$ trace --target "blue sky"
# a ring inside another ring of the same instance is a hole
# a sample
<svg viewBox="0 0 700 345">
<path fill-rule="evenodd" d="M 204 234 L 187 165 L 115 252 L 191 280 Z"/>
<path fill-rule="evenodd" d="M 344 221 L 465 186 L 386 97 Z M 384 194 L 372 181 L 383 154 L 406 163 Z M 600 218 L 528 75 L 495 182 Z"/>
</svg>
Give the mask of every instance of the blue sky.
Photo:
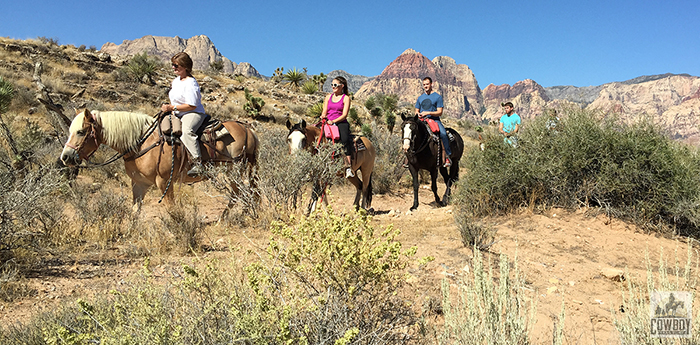
<svg viewBox="0 0 700 345">
<path fill-rule="evenodd" d="M 522 1 L 352 1 L 340 2 L 318 1 L 132 1 L 48 1 L 24 0 L 3 2 L 3 17 L 0 21 L 0 36 L 23 39 L 41 36 L 59 39 L 59 43 L 100 47 L 106 42 L 119 43 L 148 35 L 190 37 L 201 34 L 208 35 L 223 55 L 236 62 L 250 62 L 260 73 L 270 76 L 276 67 L 299 68 L 307 67 L 310 74 L 341 69 L 353 74 L 375 76 L 406 49 L 411 48 L 431 59 L 437 56 L 449 56 L 471 68 L 483 89 L 489 84 L 511 84 L 524 79 L 532 79 L 544 86 L 566 85 L 585 86 L 625 80 L 644 75 L 668 73 L 686 73 L 700 77 L 700 0 L 637 1 L 550 1 L 544 0 Z"/>
</svg>

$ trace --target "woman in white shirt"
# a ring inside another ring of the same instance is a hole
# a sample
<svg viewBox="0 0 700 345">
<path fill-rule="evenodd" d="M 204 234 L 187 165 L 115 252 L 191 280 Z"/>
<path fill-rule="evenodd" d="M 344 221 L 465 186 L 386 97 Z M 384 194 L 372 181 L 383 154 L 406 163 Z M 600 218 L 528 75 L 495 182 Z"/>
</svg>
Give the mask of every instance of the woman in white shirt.
<svg viewBox="0 0 700 345">
<path fill-rule="evenodd" d="M 173 70 L 177 76 L 172 82 L 172 87 L 169 93 L 170 104 L 163 104 L 161 108 L 163 112 L 171 112 L 181 119 L 182 125 L 182 131 L 181 140 L 191 157 L 192 167 L 187 173 L 191 177 L 198 176 L 204 172 L 201 162 L 201 154 L 198 139 L 195 133 L 206 117 L 204 108 L 201 102 L 201 97 L 200 88 L 197 82 L 191 73 L 193 65 L 192 60 L 188 54 L 184 52 L 180 52 L 171 58 L 172 66 Z"/>
</svg>

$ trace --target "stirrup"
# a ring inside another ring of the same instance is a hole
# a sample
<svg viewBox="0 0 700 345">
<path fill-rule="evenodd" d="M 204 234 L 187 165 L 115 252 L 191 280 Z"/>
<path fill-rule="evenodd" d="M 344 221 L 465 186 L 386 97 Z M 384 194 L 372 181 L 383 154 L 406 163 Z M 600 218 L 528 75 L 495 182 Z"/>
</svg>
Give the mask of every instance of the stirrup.
<svg viewBox="0 0 700 345">
<path fill-rule="evenodd" d="M 190 177 L 196 177 L 203 174 L 205 172 L 204 169 L 203 165 L 199 162 L 195 163 L 194 163 L 190 170 L 186 174 Z"/>
</svg>

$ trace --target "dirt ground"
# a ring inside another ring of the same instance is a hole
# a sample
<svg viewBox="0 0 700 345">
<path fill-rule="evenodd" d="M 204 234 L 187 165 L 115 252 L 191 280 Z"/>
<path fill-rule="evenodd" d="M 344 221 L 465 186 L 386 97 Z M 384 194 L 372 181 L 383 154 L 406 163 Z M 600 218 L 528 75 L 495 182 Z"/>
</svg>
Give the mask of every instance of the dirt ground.
<svg viewBox="0 0 700 345">
<path fill-rule="evenodd" d="M 531 337 L 534 344 L 551 343 L 553 328 L 563 302 L 566 307 L 565 344 L 619 344 L 612 321 L 612 311 L 621 309 L 621 293 L 625 283 L 608 278 L 600 272 L 605 269 L 629 270 L 630 278 L 641 282 L 646 279 L 646 255 L 657 269 L 661 252 L 669 262 L 684 262 L 687 248 L 685 242 L 642 233 L 633 226 L 601 215 L 591 216 L 584 210 L 570 212 L 558 209 L 550 209 L 540 215 L 525 209 L 519 214 L 489 219 L 487 223 L 497 229 L 496 242 L 484 256 L 496 266 L 499 254 L 506 254 L 512 262 L 517 253 L 518 265 L 537 304 L 536 323 Z M 430 297 L 439 299 L 441 282 L 445 279 L 455 285 L 469 268 L 473 252 L 462 244 L 460 234 L 453 220 L 453 207 L 435 207 L 427 184 L 420 187 L 420 207 L 414 212 L 407 212 L 412 204 L 412 191 L 406 189 L 398 195 L 376 195 L 372 205 L 377 214 L 372 218 L 377 227 L 392 224 L 402 232 L 399 239 L 406 248 L 417 246 L 416 259 L 431 256 L 436 259 L 419 270 L 416 265 L 409 270 L 417 302 Z M 32 316 L 78 298 L 88 298 L 125 283 L 127 277 L 141 268 L 143 261 L 120 257 L 116 250 L 102 250 L 74 262 L 56 260 L 26 278 L 36 294 L 11 303 L 0 304 L 0 321 L 4 324 L 20 321 L 25 322 Z M 211 234 L 204 240 L 245 247 L 256 241 L 262 249 L 269 235 L 265 230 L 242 229 L 238 232 L 230 230 L 229 235 Z M 348 185 L 332 187 L 329 200 L 336 210 L 350 212 L 354 191 Z M 168 257 L 152 262 L 154 274 L 165 279 L 170 276 L 169 269 L 194 258 L 190 257 Z M 223 210 L 224 204 L 201 193 L 200 209 L 206 220 L 214 221 Z M 156 217 L 163 209 L 153 200 L 148 200 L 142 217 Z M 226 251 L 204 253 L 203 257 L 214 255 L 226 256 Z M 148 198 L 157 199 L 154 192 Z M 192 192 L 198 194 L 196 185 Z M 443 184 L 439 190 L 442 195 Z"/>
</svg>

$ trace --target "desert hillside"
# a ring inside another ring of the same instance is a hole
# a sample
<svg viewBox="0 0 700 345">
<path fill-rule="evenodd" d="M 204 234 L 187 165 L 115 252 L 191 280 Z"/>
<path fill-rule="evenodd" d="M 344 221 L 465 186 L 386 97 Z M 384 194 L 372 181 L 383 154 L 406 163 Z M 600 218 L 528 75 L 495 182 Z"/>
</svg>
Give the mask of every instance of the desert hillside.
<svg viewBox="0 0 700 345">
<path fill-rule="evenodd" d="M 563 119 L 556 132 L 534 122 L 518 150 L 504 144 L 494 127 L 457 118 L 444 121 L 466 140 L 465 158 L 459 163 L 462 180 L 453 187 L 453 198 L 446 207 L 435 203 L 427 174 L 420 176 L 419 209 L 410 212 L 413 196 L 410 174 L 402 166 L 399 108 L 372 93 L 382 116 L 376 115 L 361 94 L 371 88 L 361 88 L 353 105 L 353 131 L 371 137 L 378 150 L 373 178 L 374 196 L 368 218 L 353 209 L 354 187 L 329 173 L 328 205 L 308 218 L 304 217 L 312 186 L 297 166 L 328 166 L 317 156 L 288 157 L 286 121 L 317 123 L 324 81 L 318 76 L 278 74 L 267 80 L 208 69 L 195 71 L 207 111 L 216 118 L 246 122 L 255 129 L 261 143 L 258 187 L 248 183 L 254 178 L 212 169 L 211 180 L 191 185 L 176 183 L 177 206 L 169 208 L 158 202 L 161 193 L 151 188 L 139 213 L 132 214 L 130 182 L 122 161 L 103 167 L 68 171 L 57 162 L 75 109 L 125 110 L 154 115 L 166 98 L 173 71 L 154 58 L 121 56 L 42 40 L 19 41 L 0 38 L 0 77 L 13 86 L 11 101 L 1 111 L 0 185 L 4 194 L 0 212 L 0 339 L 4 343 L 96 342 L 118 338 L 136 342 L 188 343 L 184 339 L 242 340 L 251 343 L 294 343 L 327 333 L 326 343 L 344 338 L 349 343 L 394 344 L 470 343 L 470 334 L 490 334 L 534 344 L 618 344 L 627 341 L 647 322 L 649 288 L 685 290 L 698 295 L 699 257 L 697 210 L 695 185 L 667 185 L 666 194 L 680 197 L 681 202 L 641 193 L 632 180 L 653 181 L 642 187 L 650 190 L 667 181 L 641 169 L 675 159 L 699 159 L 695 149 L 652 136 L 641 144 L 633 139 L 654 131 L 645 127 L 610 145 L 609 156 L 595 156 L 615 167 L 600 169 L 614 177 L 595 180 L 589 175 L 570 176 L 571 181 L 584 180 L 583 188 L 561 180 L 553 167 L 575 160 L 575 152 L 601 152 L 596 142 L 567 142 L 564 134 L 575 126 Z M 470 69 L 443 57 L 430 61 L 409 51 L 402 62 L 439 65 L 468 78 Z M 578 148 L 536 157 L 538 161 L 518 161 L 534 147 L 555 147 Z M 302 232 L 304 224 L 329 236 L 316 252 L 304 252 L 317 238 Z M 480 91 L 474 83 L 454 81 L 454 94 Z M 677 170 L 675 165 L 658 171 L 674 171 L 688 180 L 697 177 L 692 167 Z M 481 294 L 488 299 L 480 308 L 460 308 L 460 301 L 477 300 Z M 102 163 L 115 153 L 104 145 L 91 160 Z M 491 183 L 505 176 L 512 181 L 505 193 Z M 646 145 L 656 148 L 641 158 L 634 149 Z M 621 126 L 603 133 L 597 143 L 622 131 Z M 226 187 L 231 178 L 240 182 L 238 195 Z M 401 83 L 382 78 L 373 85 L 386 94 L 380 86 Z M 222 216 L 230 199 L 237 202 L 226 217 Z M 694 341 L 698 341 L 699 320 L 694 318 Z M 631 152 L 623 160 L 613 155 L 614 151 Z M 446 185 L 438 178 L 438 194 L 442 197 Z M 695 296 L 693 313 L 700 312 L 700 300 Z M 565 116 L 585 116 L 576 108 Z M 341 265 L 333 260 L 352 252 Z M 566 200 L 562 191 L 570 191 L 575 198 Z M 643 203 L 625 202 L 642 195 Z M 522 85 L 542 93 L 537 84 Z M 483 162 L 496 162 L 489 167 L 477 166 Z M 520 178 L 533 175 L 533 184 Z M 512 175 L 496 175 L 512 168 Z"/>
</svg>

